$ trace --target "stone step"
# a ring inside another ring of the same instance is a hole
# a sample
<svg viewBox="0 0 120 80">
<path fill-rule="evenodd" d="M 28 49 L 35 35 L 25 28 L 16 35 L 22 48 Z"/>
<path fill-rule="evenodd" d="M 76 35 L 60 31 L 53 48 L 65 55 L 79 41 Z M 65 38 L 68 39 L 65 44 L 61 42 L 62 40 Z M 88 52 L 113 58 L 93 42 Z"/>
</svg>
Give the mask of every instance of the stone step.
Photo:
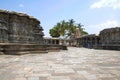
<svg viewBox="0 0 120 80">
<path fill-rule="evenodd" d="M 39 45 L 35 44 L 37 45 L 33 44 L 3 44 L 5 45 L 1 45 L 0 48 L 0 52 L 4 52 L 2 53 L 7 54 L 15 55 L 16 53 L 16 55 L 27 54 L 32 53 L 30 54 L 39 53 L 37 54 L 42 53 L 54 52 L 58 52 L 63 49 L 64 50 L 62 47 L 62 45 Z"/>
<path fill-rule="evenodd" d="M 5 53 L 1 52 L 0 51 L 0 55 L 3 55 Z"/>
<path fill-rule="evenodd" d="M 46 50 L 49 52 L 59 52 L 61 50 Z"/>
<path fill-rule="evenodd" d="M 30 51 L 30 53 L 35 54 L 46 53 L 48 53 L 48 51 Z"/>
<path fill-rule="evenodd" d="M 12 51 L 10 52 L 4 52 L 4 54 L 13 55 L 18 55 L 29 54 L 31 52 L 27 51 L 18 51 L 20 52 L 16 51 Z"/>
</svg>

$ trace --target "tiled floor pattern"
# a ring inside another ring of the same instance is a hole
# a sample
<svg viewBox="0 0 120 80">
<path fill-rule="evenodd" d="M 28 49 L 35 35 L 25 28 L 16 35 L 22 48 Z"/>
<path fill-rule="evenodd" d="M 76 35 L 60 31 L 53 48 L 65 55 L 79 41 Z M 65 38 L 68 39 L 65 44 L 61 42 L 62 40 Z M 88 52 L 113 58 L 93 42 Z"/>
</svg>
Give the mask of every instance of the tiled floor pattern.
<svg viewBox="0 0 120 80">
<path fill-rule="evenodd" d="M 54 52 L 50 52 L 46 54 L 30 54 L 18 56 L 14 55 L 0 55 L 0 80 L 120 80 L 120 51 L 104 50 L 98 50 L 82 48 L 69 47 L 67 51 Z"/>
</svg>

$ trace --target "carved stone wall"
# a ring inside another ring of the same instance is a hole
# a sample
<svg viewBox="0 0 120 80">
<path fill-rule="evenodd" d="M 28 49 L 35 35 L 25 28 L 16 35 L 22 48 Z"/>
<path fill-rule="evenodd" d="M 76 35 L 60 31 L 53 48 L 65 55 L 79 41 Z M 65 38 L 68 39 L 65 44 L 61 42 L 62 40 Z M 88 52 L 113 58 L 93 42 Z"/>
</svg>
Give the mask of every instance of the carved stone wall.
<svg viewBox="0 0 120 80">
<path fill-rule="evenodd" d="M 43 31 L 42 33 L 43 29 L 40 25 L 40 21 L 35 18 L 32 17 L 26 14 L 22 13 L 12 12 L 4 10 L 0 10 L 0 42 L 17 43 L 33 43 L 37 44 L 35 43 L 43 44 L 43 38 L 44 34 Z"/>
<path fill-rule="evenodd" d="M 105 44 L 114 45 L 120 45 L 120 27 L 115 27 L 117 28 L 111 28 L 105 29 L 100 32 L 100 37 L 102 45 L 107 45 Z"/>
</svg>

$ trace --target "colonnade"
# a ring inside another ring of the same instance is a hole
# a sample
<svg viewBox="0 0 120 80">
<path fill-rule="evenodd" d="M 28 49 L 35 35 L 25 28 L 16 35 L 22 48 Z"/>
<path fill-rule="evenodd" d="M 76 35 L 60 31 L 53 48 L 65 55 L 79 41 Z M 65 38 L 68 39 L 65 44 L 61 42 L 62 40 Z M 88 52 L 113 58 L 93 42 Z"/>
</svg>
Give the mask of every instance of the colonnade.
<svg viewBox="0 0 120 80">
<path fill-rule="evenodd" d="M 99 36 L 93 35 L 95 34 L 91 34 L 91 35 L 82 36 L 82 37 L 76 39 L 77 41 L 77 46 L 80 47 L 91 47 L 96 46 L 100 44 L 100 40 Z"/>
<path fill-rule="evenodd" d="M 60 43 L 60 39 L 56 38 L 44 38 L 44 40 L 45 44 L 50 45 L 59 45 Z"/>
</svg>

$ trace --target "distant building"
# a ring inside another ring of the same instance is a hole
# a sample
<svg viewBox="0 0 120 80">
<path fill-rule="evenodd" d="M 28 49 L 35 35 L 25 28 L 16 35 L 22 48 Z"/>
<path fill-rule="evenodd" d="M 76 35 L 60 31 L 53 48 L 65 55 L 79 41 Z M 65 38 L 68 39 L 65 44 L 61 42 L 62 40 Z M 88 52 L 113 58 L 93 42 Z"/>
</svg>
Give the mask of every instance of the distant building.
<svg viewBox="0 0 120 80">
<path fill-rule="evenodd" d="M 81 36 L 80 28 L 76 28 L 75 35 L 76 39 L 77 38 Z"/>
<path fill-rule="evenodd" d="M 77 45 L 75 46 L 82 47 L 92 48 L 99 45 L 100 43 L 100 37 L 94 34 L 90 34 L 88 35 L 84 35 L 78 38 L 76 38 L 77 42 Z"/>
<path fill-rule="evenodd" d="M 94 48 L 107 49 L 120 50 L 120 27 L 115 27 L 117 28 L 111 28 L 105 29 L 99 32 L 101 33 L 98 35 L 92 34 L 80 36 L 79 38 L 76 38 L 76 44 L 77 42 L 76 46 L 81 47 Z"/>
<path fill-rule="evenodd" d="M 65 39 L 57 38 L 51 38 L 45 37 L 44 39 L 44 43 L 47 45 L 64 45 L 69 46 L 69 39 Z"/>
<path fill-rule="evenodd" d="M 59 45 L 60 43 L 60 38 L 46 38 L 48 37 L 44 38 L 44 43 L 47 45 Z"/>
</svg>

